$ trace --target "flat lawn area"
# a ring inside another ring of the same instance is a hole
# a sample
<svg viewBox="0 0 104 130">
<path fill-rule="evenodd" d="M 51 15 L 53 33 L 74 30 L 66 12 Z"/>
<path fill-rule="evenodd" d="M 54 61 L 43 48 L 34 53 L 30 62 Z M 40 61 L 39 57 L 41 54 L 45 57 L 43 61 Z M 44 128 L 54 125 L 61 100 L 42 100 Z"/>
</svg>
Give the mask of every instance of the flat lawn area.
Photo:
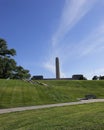
<svg viewBox="0 0 104 130">
<path fill-rule="evenodd" d="M 87 104 L 71 106 L 59 107 L 45 109 L 28 111 L 20 112 L 5 114 L 0 115 L 0 130 L 104 130 L 104 103 L 90 103 L 92 104 Z"/>
<path fill-rule="evenodd" d="M 93 94 L 97 96 L 97 98 L 104 98 L 104 81 L 79 81 L 61 80 L 45 80 L 39 81 L 46 84 L 49 86 L 47 86 L 36 84 L 30 84 L 30 83 L 19 80 L 1 80 L 0 78 L 0 108 L 6 108 L 23 106 L 27 106 L 47 104 L 58 103 L 68 102 L 77 101 L 77 98 L 82 98 L 87 94 Z"/>
</svg>

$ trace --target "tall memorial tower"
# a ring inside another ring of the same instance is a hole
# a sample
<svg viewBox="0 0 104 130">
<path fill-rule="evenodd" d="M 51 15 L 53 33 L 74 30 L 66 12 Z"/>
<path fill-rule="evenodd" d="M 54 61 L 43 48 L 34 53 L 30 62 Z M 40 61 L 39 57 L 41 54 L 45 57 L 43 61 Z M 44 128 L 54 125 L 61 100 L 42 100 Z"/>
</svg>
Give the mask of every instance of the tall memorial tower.
<svg viewBox="0 0 104 130">
<path fill-rule="evenodd" d="M 57 56 L 55 60 L 56 68 L 56 79 L 60 79 L 60 71 L 59 58 Z"/>
</svg>

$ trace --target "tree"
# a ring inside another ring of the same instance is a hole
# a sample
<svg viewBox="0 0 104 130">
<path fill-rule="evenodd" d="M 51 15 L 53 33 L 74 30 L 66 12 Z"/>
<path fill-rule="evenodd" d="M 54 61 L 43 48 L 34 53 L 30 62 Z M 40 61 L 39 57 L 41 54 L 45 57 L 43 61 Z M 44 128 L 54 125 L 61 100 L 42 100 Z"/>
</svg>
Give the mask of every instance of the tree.
<svg viewBox="0 0 104 130">
<path fill-rule="evenodd" d="M 14 70 L 15 70 L 16 64 L 15 60 L 10 57 L 16 55 L 16 51 L 13 49 L 8 49 L 8 47 L 6 41 L 4 39 L 0 39 L 0 78 L 6 78 L 11 77 L 13 69 Z"/>
<path fill-rule="evenodd" d="M 99 78 L 99 77 L 95 75 L 96 76 L 93 76 L 92 80 L 98 80 Z"/>
<path fill-rule="evenodd" d="M 99 76 L 99 80 L 104 80 L 104 76 Z"/>
<path fill-rule="evenodd" d="M 25 70 L 22 66 L 17 66 L 17 63 L 16 62 L 12 57 L 16 55 L 16 53 L 15 49 L 8 49 L 8 47 L 6 41 L 4 39 L 0 39 L 0 78 L 12 78 L 19 79 L 28 78 L 30 77 L 29 70 Z"/>
<path fill-rule="evenodd" d="M 16 66 L 16 68 L 13 75 L 13 79 L 28 79 L 32 76 L 29 74 L 29 70 L 24 69 L 22 66 Z"/>
<path fill-rule="evenodd" d="M 12 72 L 15 71 L 16 63 L 14 60 L 6 57 L 2 58 L 0 58 L 0 78 L 11 78 L 12 76 Z"/>
<path fill-rule="evenodd" d="M 16 55 L 16 53 L 15 49 L 8 49 L 8 47 L 6 41 L 4 39 L 0 39 L 0 57 L 6 57 L 4 56 L 8 57 Z"/>
</svg>

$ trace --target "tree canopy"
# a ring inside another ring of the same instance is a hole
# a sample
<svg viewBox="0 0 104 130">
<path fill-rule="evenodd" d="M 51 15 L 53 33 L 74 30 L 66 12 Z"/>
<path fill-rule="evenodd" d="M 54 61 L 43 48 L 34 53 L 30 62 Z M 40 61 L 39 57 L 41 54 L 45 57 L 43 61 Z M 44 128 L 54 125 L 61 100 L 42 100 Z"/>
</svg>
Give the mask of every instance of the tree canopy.
<svg viewBox="0 0 104 130">
<path fill-rule="evenodd" d="M 17 66 L 17 64 L 15 60 L 14 61 L 13 56 L 17 55 L 16 54 L 16 50 L 14 49 L 8 49 L 8 47 L 6 41 L 4 39 L 0 39 L 0 78 L 5 78 L 3 79 L 7 78 L 18 79 L 22 79 L 26 78 L 25 79 L 30 77 L 31 75 L 29 74 L 29 70 L 24 69 L 22 66 Z"/>
</svg>

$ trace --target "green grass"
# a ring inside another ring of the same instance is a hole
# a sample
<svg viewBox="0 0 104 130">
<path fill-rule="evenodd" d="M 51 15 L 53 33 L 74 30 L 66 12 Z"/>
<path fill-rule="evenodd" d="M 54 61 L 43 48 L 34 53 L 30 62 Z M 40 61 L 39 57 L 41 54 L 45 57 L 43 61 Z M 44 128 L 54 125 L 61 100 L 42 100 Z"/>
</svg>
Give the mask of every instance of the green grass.
<svg viewBox="0 0 104 130">
<path fill-rule="evenodd" d="M 104 130 L 104 103 L 92 103 L 90 104 L 79 105 L 71 106 L 59 107 L 37 110 L 28 111 L 12 113 L 8 114 L 4 114 L 0 115 L 0 130 Z"/>
<path fill-rule="evenodd" d="M 0 80 L 0 108 L 6 108 L 23 106 L 27 106 L 45 104 L 60 103 L 64 102 L 68 102 L 77 101 L 77 98 L 82 98 L 87 94 L 93 94 L 97 96 L 97 98 L 104 98 L 104 81 L 79 81 L 57 80 L 53 80 L 47 81 L 49 80 L 39 81 L 48 84 L 48 86 L 44 86 L 35 84 L 34 85 L 23 81 L 17 80 Z"/>
</svg>

